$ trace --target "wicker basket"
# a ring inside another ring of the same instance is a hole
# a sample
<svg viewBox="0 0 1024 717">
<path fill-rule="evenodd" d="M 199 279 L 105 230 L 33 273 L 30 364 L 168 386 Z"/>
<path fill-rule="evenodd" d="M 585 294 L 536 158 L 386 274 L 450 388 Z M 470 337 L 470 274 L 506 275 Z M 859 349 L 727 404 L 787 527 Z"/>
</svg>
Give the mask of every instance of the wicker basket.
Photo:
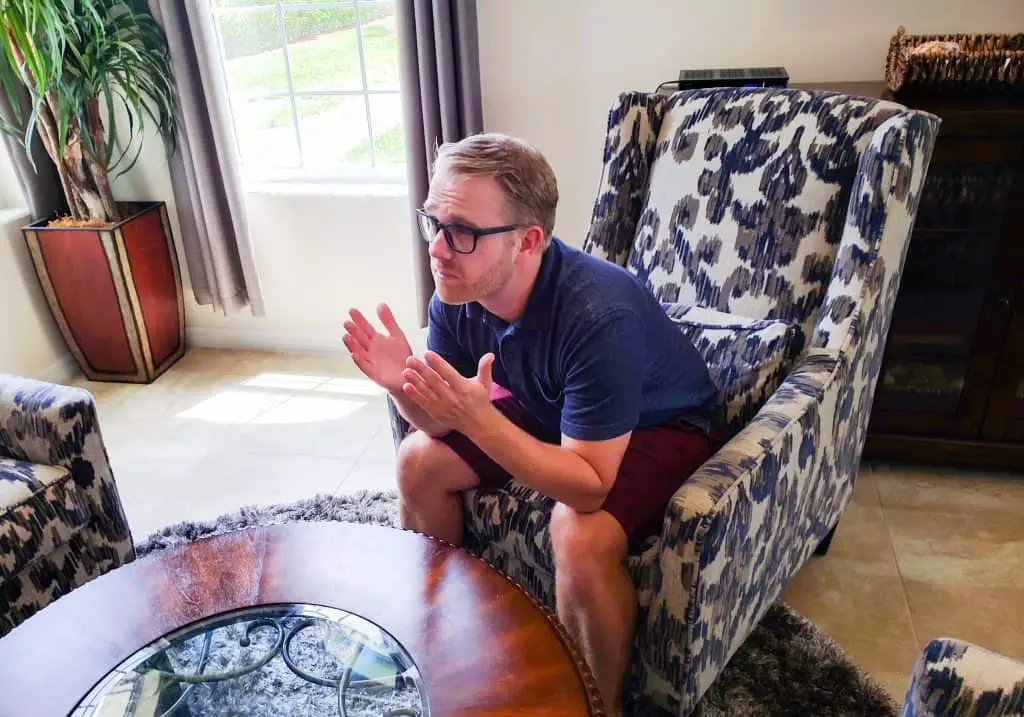
<svg viewBox="0 0 1024 717">
<path fill-rule="evenodd" d="M 958 91 L 991 91 L 1024 93 L 1024 33 L 1012 34 L 995 34 L 909 35 L 901 25 L 896 34 L 892 37 L 886 63 L 886 80 L 893 93 L 901 90 Z M 923 52 L 920 48 L 927 43 L 944 43 L 945 47 L 932 47 L 932 52 Z"/>
</svg>

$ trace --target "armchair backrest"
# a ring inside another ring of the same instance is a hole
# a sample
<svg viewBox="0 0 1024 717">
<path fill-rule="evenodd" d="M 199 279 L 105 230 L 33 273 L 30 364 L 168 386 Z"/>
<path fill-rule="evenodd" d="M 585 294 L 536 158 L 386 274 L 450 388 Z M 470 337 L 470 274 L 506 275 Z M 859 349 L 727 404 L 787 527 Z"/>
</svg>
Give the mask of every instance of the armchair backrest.
<svg viewBox="0 0 1024 717">
<path fill-rule="evenodd" d="M 833 275 L 859 171 L 873 136 L 892 118 L 911 113 L 896 103 L 835 93 L 777 89 L 736 88 L 686 91 L 670 94 L 622 93 L 610 112 L 604 154 L 604 171 L 584 249 L 629 268 L 664 302 L 690 303 L 754 319 L 778 319 L 799 327 L 808 339 L 813 335 L 818 315 Z"/>
</svg>

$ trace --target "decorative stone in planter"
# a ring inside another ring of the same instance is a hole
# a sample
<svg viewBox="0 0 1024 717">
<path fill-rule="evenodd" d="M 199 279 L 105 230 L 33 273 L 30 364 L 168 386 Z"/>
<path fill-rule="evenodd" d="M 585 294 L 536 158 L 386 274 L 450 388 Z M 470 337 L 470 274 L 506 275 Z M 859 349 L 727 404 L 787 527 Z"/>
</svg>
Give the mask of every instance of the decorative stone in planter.
<svg viewBox="0 0 1024 717">
<path fill-rule="evenodd" d="M 88 380 L 148 383 L 160 376 L 185 353 L 185 324 L 181 277 L 164 202 L 118 203 L 125 220 L 103 227 L 48 226 L 49 217 L 22 228 L 35 268 L 52 313 L 71 352 Z"/>
</svg>

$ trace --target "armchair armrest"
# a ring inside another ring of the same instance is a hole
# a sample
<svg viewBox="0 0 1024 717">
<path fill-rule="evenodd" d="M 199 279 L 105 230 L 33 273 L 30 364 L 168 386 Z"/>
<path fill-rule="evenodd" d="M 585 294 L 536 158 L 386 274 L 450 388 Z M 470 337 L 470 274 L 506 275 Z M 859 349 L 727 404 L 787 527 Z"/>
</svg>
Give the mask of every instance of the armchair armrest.
<svg viewBox="0 0 1024 717">
<path fill-rule="evenodd" d="M 833 438 L 839 391 L 848 371 L 838 352 L 824 349 L 805 352 L 754 419 L 687 480 L 670 502 L 661 533 L 661 550 L 652 584 L 656 586 L 648 606 L 645 633 L 638 641 L 648 674 L 670 679 L 684 715 L 694 706 L 777 597 L 785 585 L 835 523 L 853 485 L 843 485 L 834 468 Z"/>
<path fill-rule="evenodd" d="M 901 710 L 902 717 L 971 717 L 984 715 L 995 717 L 1024 714 L 1024 662 L 1020 662 L 964 641 L 947 638 L 940 638 L 931 641 L 925 646 L 917 660 Z"/>
<path fill-rule="evenodd" d="M 411 431 L 412 427 L 400 413 L 394 400 L 390 394 L 386 394 L 386 401 L 394 446 L 397 451 L 401 442 L 405 437 Z"/>
<path fill-rule="evenodd" d="M 130 559 L 133 555 L 130 531 L 116 487 L 100 431 L 94 397 L 85 389 L 48 383 L 0 373 L 0 455 L 41 464 L 66 467 L 78 487 L 90 514 L 90 529 L 99 534 L 107 545 L 105 550 L 114 554 L 98 556 L 120 563 Z"/>
</svg>

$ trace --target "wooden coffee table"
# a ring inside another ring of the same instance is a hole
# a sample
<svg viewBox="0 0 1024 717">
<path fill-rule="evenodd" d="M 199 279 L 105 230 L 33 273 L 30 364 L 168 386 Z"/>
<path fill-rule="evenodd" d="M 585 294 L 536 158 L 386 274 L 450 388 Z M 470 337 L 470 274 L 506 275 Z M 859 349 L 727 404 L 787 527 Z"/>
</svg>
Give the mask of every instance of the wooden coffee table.
<svg viewBox="0 0 1024 717">
<path fill-rule="evenodd" d="M 595 682 L 582 657 L 554 616 L 497 571 L 467 552 L 414 533 L 375 526 L 344 523 L 292 523 L 217 536 L 143 558 L 89 582 L 33 616 L 0 641 L 0 717 L 65 717 L 99 686 L 112 683 L 112 669 L 132 664 L 133 656 L 151 654 L 172 643 L 160 639 L 171 634 L 202 634 L 202 625 L 269 614 L 252 632 L 276 635 L 278 646 L 287 641 L 273 619 L 297 607 L 300 615 L 352 613 L 352 621 L 378 626 L 407 659 L 408 688 L 415 686 L 425 698 L 426 710 L 397 710 L 393 714 L 466 715 L 605 715 Z M 205 671 L 231 670 L 210 657 Z M 336 675 L 320 682 L 337 686 L 340 678 Z"/>
</svg>

